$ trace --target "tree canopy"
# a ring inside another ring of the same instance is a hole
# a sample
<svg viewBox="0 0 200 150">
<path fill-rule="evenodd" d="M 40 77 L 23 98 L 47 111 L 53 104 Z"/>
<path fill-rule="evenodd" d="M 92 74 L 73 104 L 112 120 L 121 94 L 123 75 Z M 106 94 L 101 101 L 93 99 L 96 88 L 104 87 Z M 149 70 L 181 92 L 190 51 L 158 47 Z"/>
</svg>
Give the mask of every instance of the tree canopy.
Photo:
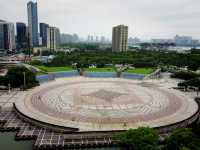
<svg viewBox="0 0 200 150">
<path fill-rule="evenodd" d="M 195 136 L 195 134 L 191 131 L 193 130 L 188 128 L 184 128 L 182 129 L 178 129 L 172 133 L 170 137 L 166 140 L 166 143 L 165 150 L 200 150 L 200 139 Z"/>
<path fill-rule="evenodd" d="M 171 65 L 179 67 L 183 67 L 187 66 L 194 69 L 200 67 L 200 54 L 182 54 L 175 52 L 153 51 L 138 50 L 138 51 L 119 52 L 103 51 L 98 50 L 98 51 L 92 50 L 94 51 L 76 51 L 69 53 L 66 54 L 62 53 L 58 53 L 57 55 L 49 65 L 54 66 L 72 65 L 74 63 L 80 63 L 85 65 L 83 66 L 87 66 L 91 64 L 95 64 L 100 67 L 102 67 L 107 64 L 131 64 L 135 67 L 156 67 L 161 64 L 164 65 Z"/>
<path fill-rule="evenodd" d="M 14 88 L 18 88 L 23 87 L 24 83 L 24 74 L 25 76 L 25 80 L 26 88 L 30 88 L 34 86 L 38 85 L 38 81 L 36 79 L 36 75 L 31 71 L 26 68 L 21 66 L 16 66 L 18 67 L 13 67 L 9 69 L 6 75 L 6 76 L 0 78 L 0 85 L 6 85 L 6 87 L 9 83 L 10 85 L 10 86 Z"/>
<path fill-rule="evenodd" d="M 158 138 L 159 138 L 157 133 L 152 129 L 147 127 L 140 127 L 142 128 L 135 129 L 131 129 L 127 131 L 126 132 L 121 134 L 116 137 L 120 142 L 121 145 L 126 147 L 131 150 L 133 149 L 136 150 L 159 150 L 158 142 Z"/>
</svg>

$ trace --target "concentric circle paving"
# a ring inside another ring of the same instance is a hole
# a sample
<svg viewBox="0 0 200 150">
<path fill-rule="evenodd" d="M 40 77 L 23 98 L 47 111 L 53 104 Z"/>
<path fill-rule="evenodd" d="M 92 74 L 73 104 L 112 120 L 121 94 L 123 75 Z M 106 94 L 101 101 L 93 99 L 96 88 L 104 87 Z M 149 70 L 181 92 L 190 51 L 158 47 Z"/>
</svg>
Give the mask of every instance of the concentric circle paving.
<svg viewBox="0 0 200 150">
<path fill-rule="evenodd" d="M 175 123 L 186 119 L 193 115 L 197 111 L 198 107 L 195 101 L 188 98 L 176 91 L 171 89 L 166 89 L 157 85 L 147 84 L 130 80 L 120 79 L 97 79 L 79 78 L 60 79 L 50 83 L 42 85 L 32 90 L 24 100 L 16 103 L 17 109 L 29 117 L 48 123 L 66 127 L 78 128 L 82 131 L 91 131 L 120 130 L 142 126 L 158 127 Z"/>
</svg>

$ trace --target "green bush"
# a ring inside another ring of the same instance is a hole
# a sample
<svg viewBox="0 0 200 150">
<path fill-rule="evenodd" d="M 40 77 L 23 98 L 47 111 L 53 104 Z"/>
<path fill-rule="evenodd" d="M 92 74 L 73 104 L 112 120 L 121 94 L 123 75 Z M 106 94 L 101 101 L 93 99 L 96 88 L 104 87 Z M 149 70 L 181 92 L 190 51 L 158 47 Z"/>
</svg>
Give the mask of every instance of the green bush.
<svg viewBox="0 0 200 150">
<path fill-rule="evenodd" d="M 135 129 L 131 129 L 127 131 L 126 132 L 116 136 L 116 139 L 119 140 L 120 145 L 124 146 L 128 149 L 133 150 L 131 149 L 138 150 L 159 150 L 158 140 L 159 140 L 158 134 L 153 129 L 149 128 L 140 127 L 142 128 Z"/>
<path fill-rule="evenodd" d="M 184 80 L 189 80 L 199 77 L 199 75 L 193 72 L 187 71 L 178 71 L 180 72 L 176 72 L 170 76 L 173 78 L 176 78 Z"/>
<path fill-rule="evenodd" d="M 42 65 L 44 64 L 40 61 L 38 60 L 34 60 L 30 62 L 30 65 L 34 65 L 32 66 L 37 65 Z"/>
<path fill-rule="evenodd" d="M 166 143 L 165 150 L 200 150 L 200 139 L 196 138 L 196 137 L 192 131 L 193 130 L 188 128 L 184 128 L 182 129 L 178 129 L 172 133 L 168 139 L 167 138 Z"/>
<path fill-rule="evenodd" d="M 7 86 L 8 84 L 8 80 L 6 76 L 0 76 L 0 85 L 3 86 Z"/>
<path fill-rule="evenodd" d="M 182 82 L 178 83 L 178 86 L 182 87 L 180 86 L 185 87 L 192 86 L 200 89 L 200 79 L 199 78 L 196 78 Z"/>
</svg>

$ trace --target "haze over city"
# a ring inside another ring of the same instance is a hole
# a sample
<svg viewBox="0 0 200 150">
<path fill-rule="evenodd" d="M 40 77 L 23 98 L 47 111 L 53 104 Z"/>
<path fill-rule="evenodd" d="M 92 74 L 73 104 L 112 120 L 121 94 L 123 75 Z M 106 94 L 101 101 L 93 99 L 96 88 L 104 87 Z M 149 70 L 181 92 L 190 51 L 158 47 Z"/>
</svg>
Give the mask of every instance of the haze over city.
<svg viewBox="0 0 200 150">
<path fill-rule="evenodd" d="M 117 0 L 100 0 L 102 1 L 94 0 L 53 0 L 38 0 L 38 14 L 39 22 L 45 22 L 55 26 L 59 27 L 62 33 L 76 33 L 80 36 L 86 38 L 88 34 L 99 35 L 104 35 L 109 38 L 111 38 L 112 32 L 111 28 L 117 24 L 125 24 L 129 26 L 129 36 L 136 36 L 143 39 L 158 38 L 173 38 L 176 34 L 192 36 L 195 38 L 200 39 L 200 32 L 199 28 L 200 24 L 200 20 L 197 19 L 200 13 L 200 1 L 188 0 L 170 0 L 166 1 L 162 0 L 123 0 L 125 1 Z M 5 14 L 7 15 L 2 15 L 1 19 L 13 22 L 27 22 L 27 13 L 26 4 L 29 0 L 5 0 L 7 1 L 0 0 L 0 14 Z"/>
</svg>

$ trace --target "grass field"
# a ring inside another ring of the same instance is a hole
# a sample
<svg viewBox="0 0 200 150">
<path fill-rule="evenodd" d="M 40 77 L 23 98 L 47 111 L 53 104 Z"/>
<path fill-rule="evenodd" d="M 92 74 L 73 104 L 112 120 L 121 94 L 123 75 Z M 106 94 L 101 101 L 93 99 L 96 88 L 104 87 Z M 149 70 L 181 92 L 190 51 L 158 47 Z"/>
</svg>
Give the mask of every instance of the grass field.
<svg viewBox="0 0 200 150">
<path fill-rule="evenodd" d="M 150 74 L 156 70 L 153 68 L 136 68 L 134 69 L 128 69 L 126 72 L 130 73 L 143 74 L 145 75 Z"/>
<path fill-rule="evenodd" d="M 34 66 L 36 67 L 43 71 L 44 72 L 38 72 L 37 75 L 46 74 L 44 73 L 53 72 L 69 71 L 73 70 L 72 67 L 55 67 L 39 66 Z M 128 69 L 126 72 L 130 73 L 141 74 L 147 75 L 155 71 L 155 69 L 153 68 L 136 68 L 134 69 Z M 84 71 L 91 72 L 115 72 L 114 68 L 110 67 L 106 67 L 104 68 L 88 68 Z"/>
<path fill-rule="evenodd" d="M 45 72 L 58 72 L 65 71 L 69 71 L 73 70 L 72 67 L 66 67 L 68 66 L 64 67 L 54 67 L 40 66 L 34 66 Z"/>
<path fill-rule="evenodd" d="M 107 67 L 105 68 L 88 68 L 84 71 L 91 72 L 114 72 L 114 69 L 111 67 Z"/>
</svg>

